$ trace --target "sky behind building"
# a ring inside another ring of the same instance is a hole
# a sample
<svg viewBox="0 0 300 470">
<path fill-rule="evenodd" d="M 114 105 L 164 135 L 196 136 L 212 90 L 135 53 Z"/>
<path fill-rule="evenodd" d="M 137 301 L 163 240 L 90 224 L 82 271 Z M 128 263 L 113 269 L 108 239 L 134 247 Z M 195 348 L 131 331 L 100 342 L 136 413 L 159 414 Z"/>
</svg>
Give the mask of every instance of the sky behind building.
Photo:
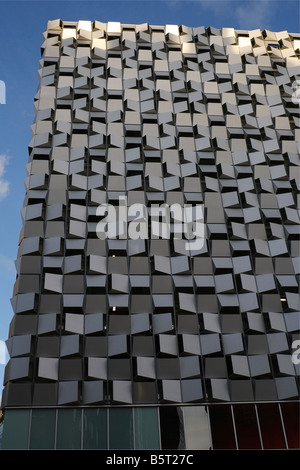
<svg viewBox="0 0 300 470">
<path fill-rule="evenodd" d="M 115 21 L 125 24 L 135 24 L 148 23 L 154 25 L 174 24 L 195 27 L 200 26 L 221 28 L 226 27 L 249 30 L 256 29 L 267 29 L 276 32 L 286 30 L 292 33 L 298 33 L 300 24 L 299 9 L 299 0 L 286 1 L 270 0 L 251 1 L 243 0 L 202 0 L 194 1 L 182 0 L 154 1 L 150 0 L 70 1 L 12 1 L 0 1 L 0 80 L 2 86 L 0 96 L 0 396 L 2 388 L 4 364 L 7 359 L 3 345 L 8 335 L 9 324 L 13 314 L 10 304 L 15 276 L 14 260 L 17 256 L 19 233 L 22 226 L 20 211 L 22 207 L 25 194 L 24 182 L 28 157 L 28 145 L 31 139 L 30 127 L 34 120 L 34 111 L 33 102 L 38 86 L 37 70 L 40 57 L 40 49 L 43 39 L 42 35 L 46 28 L 48 20 L 59 18 L 64 21 L 97 20 L 102 22 Z"/>
</svg>

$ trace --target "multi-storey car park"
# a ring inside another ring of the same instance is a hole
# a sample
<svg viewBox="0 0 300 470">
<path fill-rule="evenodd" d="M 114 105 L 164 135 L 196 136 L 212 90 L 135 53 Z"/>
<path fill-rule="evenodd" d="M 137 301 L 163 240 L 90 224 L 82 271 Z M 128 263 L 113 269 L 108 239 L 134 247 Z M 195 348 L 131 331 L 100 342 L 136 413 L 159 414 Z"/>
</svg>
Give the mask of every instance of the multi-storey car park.
<svg viewBox="0 0 300 470">
<path fill-rule="evenodd" d="M 3 449 L 299 449 L 299 155 L 299 136 L 300 34 L 262 30 L 242 31 L 229 28 L 140 25 L 83 21 L 50 20 L 43 36 L 38 76 L 39 86 L 34 101 L 36 117 L 32 127 L 21 230 L 16 264 L 17 274 L 12 300 L 13 312 L 7 343 L 10 356 L 5 373 L 2 406 L 4 413 Z M 158 228 L 168 223 L 168 235 L 147 229 L 144 237 L 98 235 L 99 207 L 118 206 L 121 198 L 129 208 L 138 203 L 145 208 L 146 215 L 128 218 L 142 228 L 152 205 L 203 206 L 204 236 L 200 249 L 188 249 L 184 238 L 173 236 L 179 220 L 158 218 Z"/>
</svg>

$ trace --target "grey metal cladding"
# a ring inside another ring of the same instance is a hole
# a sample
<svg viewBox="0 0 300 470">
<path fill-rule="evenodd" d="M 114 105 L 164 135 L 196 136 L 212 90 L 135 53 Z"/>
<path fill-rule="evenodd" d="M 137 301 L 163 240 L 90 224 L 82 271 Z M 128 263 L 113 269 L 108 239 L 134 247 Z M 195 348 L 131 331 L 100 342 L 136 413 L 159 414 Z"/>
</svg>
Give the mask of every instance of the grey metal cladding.
<svg viewBox="0 0 300 470">
<path fill-rule="evenodd" d="M 11 356 L 5 371 L 4 405 L 91 405 L 232 402 L 293 399 L 299 394 L 299 370 L 291 359 L 299 333 L 299 100 L 294 92 L 300 78 L 300 35 L 264 30 L 241 31 L 230 28 L 135 25 L 82 21 L 71 23 L 55 20 L 48 23 L 41 50 L 39 89 L 34 99 L 35 117 L 29 149 L 24 207 L 21 212 L 23 221 L 16 264 L 17 277 L 11 303 L 14 311 L 7 344 Z M 152 204 L 203 204 L 206 224 L 204 246 L 196 253 L 186 252 L 183 240 L 159 237 L 154 229 L 148 239 L 98 239 L 96 232 L 98 205 L 109 203 L 116 207 L 120 196 L 127 197 L 128 205 L 143 204 L 148 215 Z"/>
</svg>

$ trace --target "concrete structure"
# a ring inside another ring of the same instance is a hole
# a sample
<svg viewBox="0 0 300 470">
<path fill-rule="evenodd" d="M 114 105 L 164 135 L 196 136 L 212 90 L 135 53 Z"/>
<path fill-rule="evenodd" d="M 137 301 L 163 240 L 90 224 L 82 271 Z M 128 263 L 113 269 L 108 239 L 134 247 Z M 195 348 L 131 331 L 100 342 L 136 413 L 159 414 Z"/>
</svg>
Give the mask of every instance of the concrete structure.
<svg viewBox="0 0 300 470">
<path fill-rule="evenodd" d="M 82 21 L 70 22 L 50 21 L 44 34 L 39 72 L 39 86 L 34 102 L 36 114 L 29 151 L 23 218 L 17 261 L 17 276 L 12 303 L 14 313 L 7 343 L 10 359 L 6 368 L 2 407 L 5 413 L 3 448 L 100 449 L 242 449 L 299 448 L 298 420 L 299 410 L 299 105 L 296 91 L 300 73 L 299 51 L 300 35 L 266 31 L 237 31 L 231 28 L 138 25 Z M 177 217 L 157 218 L 154 230 L 146 224 L 151 206 L 162 208 L 174 205 L 204 208 L 205 237 L 199 249 L 192 249 L 185 237 L 174 236 L 178 226 Z M 119 221 L 122 201 L 130 208 L 139 203 L 145 213 L 127 220 L 135 234 L 147 227 L 143 236 L 124 235 L 124 225 L 115 236 L 99 229 L 100 213 L 108 205 L 118 208 Z"/>
</svg>

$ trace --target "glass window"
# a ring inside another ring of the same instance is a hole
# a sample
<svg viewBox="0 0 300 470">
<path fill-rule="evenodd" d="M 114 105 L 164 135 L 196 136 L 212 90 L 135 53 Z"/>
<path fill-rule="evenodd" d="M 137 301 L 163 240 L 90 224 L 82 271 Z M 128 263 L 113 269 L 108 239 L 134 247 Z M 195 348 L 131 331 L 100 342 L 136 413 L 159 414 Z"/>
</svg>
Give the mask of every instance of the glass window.
<svg viewBox="0 0 300 470">
<path fill-rule="evenodd" d="M 281 403 L 280 405 L 282 413 L 283 420 L 289 449 L 300 449 L 300 403 Z"/>
<path fill-rule="evenodd" d="M 234 417 L 237 437 L 238 445 L 238 449 L 261 449 L 260 439 L 255 409 L 254 405 L 233 405 Z"/>
<path fill-rule="evenodd" d="M 30 439 L 30 449 L 54 449 L 55 437 L 56 414 L 56 410 L 48 409 L 34 409 L 32 412 L 32 417 Z"/>
<path fill-rule="evenodd" d="M 93 408 L 89 409 L 84 409 L 84 420 L 83 437 L 84 435 L 83 448 L 86 449 L 107 449 L 107 409 L 102 409 Z"/>
<path fill-rule="evenodd" d="M 57 439 L 56 449 L 81 449 L 81 409 L 59 409 L 58 412 Z"/>
<path fill-rule="evenodd" d="M 2 448 L 7 450 L 11 449 L 24 450 L 28 450 L 28 436 L 29 430 L 30 410 L 6 410 L 4 416 Z"/>
<path fill-rule="evenodd" d="M 180 420 L 178 411 L 176 406 L 163 406 L 159 408 L 160 421 L 161 439 L 161 449 L 178 449 L 180 444 Z"/>
<path fill-rule="evenodd" d="M 156 407 L 140 407 L 134 409 L 135 436 L 135 449 L 160 449 L 159 436 L 158 415 L 158 411 Z"/>
<path fill-rule="evenodd" d="M 109 449 L 133 449 L 133 429 L 132 408 L 111 408 L 109 411 Z"/>
<path fill-rule="evenodd" d="M 213 449 L 236 449 L 234 430 L 232 419 L 231 409 L 231 405 L 218 405 L 214 406 L 209 406 L 209 412 L 211 429 Z"/>
<path fill-rule="evenodd" d="M 184 429 L 186 449 L 204 450 L 211 448 L 211 442 L 209 426 L 207 408 L 203 406 L 187 406 L 183 407 Z"/>
<path fill-rule="evenodd" d="M 258 404 L 257 407 L 263 445 L 263 449 L 282 449 L 286 448 L 285 443 L 282 427 L 280 414 L 279 413 L 278 404 L 268 403 L 266 404 Z"/>
</svg>

